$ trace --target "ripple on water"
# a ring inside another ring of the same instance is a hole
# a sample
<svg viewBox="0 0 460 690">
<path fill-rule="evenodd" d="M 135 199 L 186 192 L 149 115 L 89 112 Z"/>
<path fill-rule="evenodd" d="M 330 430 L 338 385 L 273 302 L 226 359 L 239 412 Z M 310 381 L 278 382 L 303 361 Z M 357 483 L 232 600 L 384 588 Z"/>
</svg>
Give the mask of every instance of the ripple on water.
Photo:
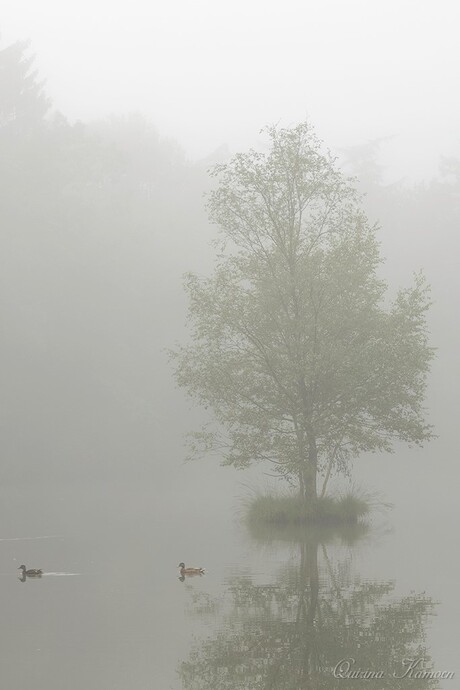
<svg viewBox="0 0 460 690">
<path fill-rule="evenodd" d="M 43 578 L 45 576 L 53 576 L 57 577 L 62 576 L 77 576 L 81 574 L 79 573 L 78 573 L 58 572 L 43 572 L 42 574 Z"/>
</svg>

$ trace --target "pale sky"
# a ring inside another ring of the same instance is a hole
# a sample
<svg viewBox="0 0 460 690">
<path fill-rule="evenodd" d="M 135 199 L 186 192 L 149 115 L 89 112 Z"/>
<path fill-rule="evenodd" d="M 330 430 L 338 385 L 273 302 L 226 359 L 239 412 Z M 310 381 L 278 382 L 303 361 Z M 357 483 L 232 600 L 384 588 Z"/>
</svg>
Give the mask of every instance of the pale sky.
<svg viewBox="0 0 460 690">
<path fill-rule="evenodd" d="M 419 178 L 435 175 L 440 154 L 460 156 L 460 56 L 458 34 L 460 6 L 456 0 L 283 0 L 234 0 L 230 3 L 217 0 L 171 0 L 166 4 L 141 0 L 123 1 L 81 0 L 74 5 L 57 0 L 3 0 L 0 25 L 2 47 L 18 39 L 30 38 L 37 66 L 56 107 L 72 120 L 98 118 L 112 113 L 142 112 L 156 125 L 161 135 L 177 139 L 191 158 L 205 156 L 224 143 L 234 152 L 259 143 L 259 130 L 266 124 L 292 125 L 308 117 L 331 150 L 390 136 L 381 160 L 389 166 L 388 178 L 403 177 Z"/>
</svg>

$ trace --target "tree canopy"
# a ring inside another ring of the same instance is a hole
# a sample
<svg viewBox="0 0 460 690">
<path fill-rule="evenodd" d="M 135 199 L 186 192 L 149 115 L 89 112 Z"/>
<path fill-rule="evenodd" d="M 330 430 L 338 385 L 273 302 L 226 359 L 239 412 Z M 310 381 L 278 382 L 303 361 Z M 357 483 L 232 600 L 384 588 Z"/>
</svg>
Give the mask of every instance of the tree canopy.
<svg viewBox="0 0 460 690">
<path fill-rule="evenodd" d="M 227 463 L 241 468 L 256 460 L 268 461 L 291 482 L 297 484 L 311 507 L 316 502 L 318 473 L 328 477 L 332 469 L 347 471 L 349 459 L 365 451 L 391 451 L 394 439 L 420 444 L 433 434 L 424 419 L 423 399 L 432 351 L 427 341 L 426 314 L 429 304 L 428 289 L 421 274 L 389 304 L 387 286 L 378 273 L 380 258 L 376 226 L 370 226 L 351 181 L 342 175 L 307 122 L 290 129 L 267 128 L 270 146 L 267 152 L 250 151 L 212 169 L 218 184 L 208 197 L 209 218 L 220 227 L 222 240 L 214 274 L 206 279 L 189 274 L 185 281 L 190 300 L 191 343 L 175 351 L 177 381 L 200 403 L 212 409 L 218 425 L 193 434 L 195 451 L 219 450 Z"/>
</svg>

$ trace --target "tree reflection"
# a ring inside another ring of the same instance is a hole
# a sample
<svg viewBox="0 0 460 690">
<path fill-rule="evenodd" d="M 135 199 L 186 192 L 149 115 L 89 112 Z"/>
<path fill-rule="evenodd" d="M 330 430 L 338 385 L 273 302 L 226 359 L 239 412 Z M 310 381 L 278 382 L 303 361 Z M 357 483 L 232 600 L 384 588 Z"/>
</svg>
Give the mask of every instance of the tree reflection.
<svg viewBox="0 0 460 690">
<path fill-rule="evenodd" d="M 434 603 L 428 596 L 412 594 L 401 598 L 394 597 L 394 582 L 361 581 L 352 575 L 347 559 L 333 561 L 317 533 L 312 533 L 299 542 L 297 562 L 282 569 L 272 584 L 257 584 L 252 577 L 238 577 L 231 582 L 220 601 L 203 603 L 196 599 L 192 608 L 200 615 L 219 606 L 220 626 L 214 636 L 195 642 L 188 660 L 180 665 L 179 673 L 184 690 L 250 690 L 312 690 L 363 687 L 363 679 L 367 679 L 373 689 L 420 688 L 420 679 L 414 671 L 403 676 L 408 669 L 403 660 L 420 660 L 416 669 L 431 669 L 432 665 L 424 643 L 427 618 L 433 614 Z M 431 690 L 439 687 L 437 679 L 425 679 L 422 686 Z"/>
</svg>

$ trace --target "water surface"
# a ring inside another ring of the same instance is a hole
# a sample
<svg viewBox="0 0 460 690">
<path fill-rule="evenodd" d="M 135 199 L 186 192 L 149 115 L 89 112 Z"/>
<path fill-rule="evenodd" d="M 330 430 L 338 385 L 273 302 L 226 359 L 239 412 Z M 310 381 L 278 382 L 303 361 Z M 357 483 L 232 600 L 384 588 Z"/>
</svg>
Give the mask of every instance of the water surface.
<svg viewBox="0 0 460 690">
<path fill-rule="evenodd" d="M 31 684 L 41 690 L 156 688 L 178 690 L 200 688 L 320 688 L 353 687 L 357 681 L 334 679 L 332 669 L 339 659 L 352 657 L 365 669 L 400 671 L 401 655 L 422 656 L 429 667 L 438 671 L 456 671 L 456 642 L 458 614 L 457 567 L 448 550 L 455 545 L 454 524 L 434 525 L 426 511 L 415 520 L 408 508 L 377 516 L 369 532 L 358 537 L 327 535 L 249 534 L 239 519 L 241 480 L 220 469 L 207 480 L 214 482 L 214 491 L 205 500 L 199 489 L 196 466 L 184 468 L 184 482 L 168 489 L 163 482 L 14 486 L 2 487 L 0 509 L 0 583 L 3 593 L 0 650 L 3 687 L 15 690 Z M 206 575 L 180 581 L 176 565 L 181 561 L 206 567 Z M 18 565 L 45 570 L 41 578 L 18 579 Z M 456 680 L 447 680 L 427 687 L 454 688 Z M 373 687 L 400 687 L 387 680 L 373 681 Z"/>
</svg>

